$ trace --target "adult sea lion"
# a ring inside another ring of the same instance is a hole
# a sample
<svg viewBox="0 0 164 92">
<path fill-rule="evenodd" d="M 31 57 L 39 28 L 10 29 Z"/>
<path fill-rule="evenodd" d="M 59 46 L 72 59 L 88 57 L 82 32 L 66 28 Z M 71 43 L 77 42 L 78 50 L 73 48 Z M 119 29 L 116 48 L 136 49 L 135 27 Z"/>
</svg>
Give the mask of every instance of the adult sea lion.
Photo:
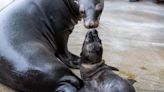
<svg viewBox="0 0 164 92">
<path fill-rule="evenodd" d="M 85 17 L 79 13 L 79 6 L 84 3 L 79 2 L 81 1 L 69 0 L 15 0 L 0 12 L 0 82 L 18 91 L 23 92 L 76 92 L 83 86 L 83 82 L 71 72 L 67 66 L 74 68 L 78 68 L 79 64 L 78 60 L 79 57 L 69 52 L 67 46 L 68 39 L 74 27 L 80 19 L 89 16 L 94 16 L 95 20 L 99 19 L 101 14 L 95 13 L 88 13 L 93 11 L 96 12 L 95 7 L 99 4 L 101 0 L 90 0 L 91 2 L 85 7 L 84 11 L 89 11 Z M 97 27 L 94 22 L 89 28 Z M 89 7 L 92 6 L 92 9 Z"/>
</svg>

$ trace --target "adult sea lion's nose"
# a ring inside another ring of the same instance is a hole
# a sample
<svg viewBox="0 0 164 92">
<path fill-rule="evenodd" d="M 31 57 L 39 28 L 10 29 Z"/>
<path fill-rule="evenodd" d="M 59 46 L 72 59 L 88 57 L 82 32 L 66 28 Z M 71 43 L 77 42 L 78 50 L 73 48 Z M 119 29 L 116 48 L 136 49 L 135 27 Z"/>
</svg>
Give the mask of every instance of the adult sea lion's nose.
<svg viewBox="0 0 164 92">
<path fill-rule="evenodd" d="M 87 28 L 97 28 L 98 27 L 98 23 L 96 21 L 90 20 L 86 20 L 84 26 Z"/>
</svg>

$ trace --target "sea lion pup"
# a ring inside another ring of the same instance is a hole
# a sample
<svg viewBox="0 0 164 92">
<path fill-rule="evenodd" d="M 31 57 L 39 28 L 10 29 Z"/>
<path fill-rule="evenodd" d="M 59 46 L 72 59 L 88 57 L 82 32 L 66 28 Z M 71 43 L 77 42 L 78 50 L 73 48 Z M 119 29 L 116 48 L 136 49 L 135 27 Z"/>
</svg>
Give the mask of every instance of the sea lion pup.
<svg viewBox="0 0 164 92">
<path fill-rule="evenodd" d="M 119 71 L 117 70 L 119 69 L 106 65 L 104 61 L 103 59 L 102 61 L 102 56 L 103 50 L 101 41 L 96 30 L 94 29 L 90 29 L 86 35 L 83 45 L 82 49 L 80 62 L 81 62 L 80 70 L 81 76 L 84 82 L 84 86 L 85 85 L 80 91 L 81 92 L 135 92 L 135 90 L 133 86 L 132 85 L 134 81 L 129 81 L 120 77 L 120 76 L 114 73 L 113 70 Z"/>
</svg>

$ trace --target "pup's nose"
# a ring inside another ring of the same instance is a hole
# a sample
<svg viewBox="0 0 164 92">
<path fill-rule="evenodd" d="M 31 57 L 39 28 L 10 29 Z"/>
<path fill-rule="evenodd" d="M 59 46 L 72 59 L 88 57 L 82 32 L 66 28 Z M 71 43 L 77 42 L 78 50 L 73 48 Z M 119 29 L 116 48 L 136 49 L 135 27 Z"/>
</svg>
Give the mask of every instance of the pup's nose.
<svg viewBox="0 0 164 92">
<path fill-rule="evenodd" d="M 100 40 L 100 38 L 99 38 L 97 30 L 92 30 L 92 37 L 95 42 L 99 42 Z"/>
<path fill-rule="evenodd" d="M 89 29 L 86 35 L 86 40 L 87 42 L 91 42 L 98 41 L 99 40 L 98 33 L 96 29 Z"/>
<path fill-rule="evenodd" d="M 89 35 L 93 36 L 97 35 L 97 33 L 96 29 L 89 29 L 87 33 Z"/>
<path fill-rule="evenodd" d="M 88 42 L 89 42 L 89 43 L 94 41 L 93 36 L 93 31 L 96 29 L 89 29 L 86 35 L 85 41 Z"/>
<path fill-rule="evenodd" d="M 97 36 L 98 34 L 98 33 L 96 29 L 92 29 L 91 31 L 93 36 Z"/>
</svg>

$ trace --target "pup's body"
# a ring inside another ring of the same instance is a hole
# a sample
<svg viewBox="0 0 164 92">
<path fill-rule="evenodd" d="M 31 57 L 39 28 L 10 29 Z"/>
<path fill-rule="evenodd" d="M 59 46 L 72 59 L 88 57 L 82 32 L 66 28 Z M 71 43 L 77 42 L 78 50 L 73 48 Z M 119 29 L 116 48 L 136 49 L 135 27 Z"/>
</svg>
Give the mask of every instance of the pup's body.
<svg viewBox="0 0 164 92">
<path fill-rule="evenodd" d="M 81 92 L 135 92 L 135 90 L 130 81 L 124 79 L 119 76 L 112 71 L 115 70 L 119 70 L 113 67 L 109 67 L 111 66 L 106 65 L 102 59 L 102 46 L 101 41 L 98 36 L 97 31 L 92 29 L 92 30 L 87 33 L 83 46 L 81 56 L 81 66 L 80 70 L 81 72 L 81 76 L 84 81 L 85 85 L 80 91 Z"/>
</svg>

